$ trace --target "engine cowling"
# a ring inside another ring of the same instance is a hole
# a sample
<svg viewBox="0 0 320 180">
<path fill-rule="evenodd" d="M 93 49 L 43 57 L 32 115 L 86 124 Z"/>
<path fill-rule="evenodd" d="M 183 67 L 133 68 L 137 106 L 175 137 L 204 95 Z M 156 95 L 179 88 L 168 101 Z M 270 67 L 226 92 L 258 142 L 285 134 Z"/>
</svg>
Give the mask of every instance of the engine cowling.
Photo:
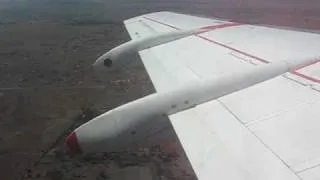
<svg viewBox="0 0 320 180">
<path fill-rule="evenodd" d="M 118 46 L 112 49 L 101 56 L 97 59 L 93 65 L 96 72 L 99 77 L 104 77 L 106 72 L 117 69 L 121 69 L 124 66 L 129 62 L 131 58 L 128 58 L 134 53 L 138 52 L 142 50 L 151 48 L 159 45 L 177 40 L 183 38 L 208 31 L 208 29 L 197 29 L 195 30 L 175 31 L 173 32 L 163 33 L 156 35 L 143 38 L 129 41 Z"/>
<path fill-rule="evenodd" d="M 123 105 L 101 115 L 76 129 L 66 140 L 66 144 L 69 149 L 74 152 L 99 152 L 115 150 L 135 142 L 143 135 L 147 135 L 140 130 L 144 129 L 155 130 L 151 128 L 143 128 L 150 122 L 158 122 L 155 117 L 159 117 L 173 114 L 206 102 L 210 101 L 256 84 L 270 79 L 307 64 L 318 61 L 319 57 L 307 59 L 299 59 L 287 61 L 279 61 L 255 67 L 250 70 L 234 73 L 218 78 L 214 78 L 201 81 L 190 82 L 174 90 L 166 92 L 158 92 Z M 140 132 L 132 134 L 135 131 Z"/>
</svg>

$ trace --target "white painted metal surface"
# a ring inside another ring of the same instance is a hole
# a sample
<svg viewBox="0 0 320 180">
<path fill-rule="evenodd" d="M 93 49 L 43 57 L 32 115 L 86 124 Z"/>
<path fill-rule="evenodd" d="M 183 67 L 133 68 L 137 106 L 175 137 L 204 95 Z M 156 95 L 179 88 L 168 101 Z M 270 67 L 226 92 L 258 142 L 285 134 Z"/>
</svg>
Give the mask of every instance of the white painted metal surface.
<svg viewBox="0 0 320 180">
<path fill-rule="evenodd" d="M 82 151 L 87 153 L 94 152 L 101 152 L 112 151 L 125 146 L 136 141 L 129 132 L 135 131 L 135 138 L 137 133 L 141 134 L 138 127 L 144 127 L 148 121 L 155 121 L 153 117 L 159 117 L 169 115 L 192 108 L 205 102 L 216 99 L 223 96 L 265 81 L 302 66 L 318 61 L 318 58 L 310 58 L 306 59 L 299 59 L 295 60 L 274 62 L 257 67 L 253 67 L 249 70 L 235 72 L 227 76 L 216 78 L 211 78 L 206 80 L 190 82 L 185 85 L 170 91 L 156 93 L 125 104 L 103 114 L 74 130 L 77 135 L 79 143 Z"/>
<path fill-rule="evenodd" d="M 164 33 L 159 34 L 143 38 L 137 40 L 133 40 L 120 45 L 112 49 L 104 54 L 98 58 L 94 64 L 95 68 L 106 68 L 103 64 L 105 60 L 108 60 L 113 62 L 116 61 L 127 54 L 128 54 L 144 50 L 144 49 L 148 49 L 156 46 L 170 42 L 192 35 L 194 35 L 208 31 L 209 30 L 201 28 L 199 29 L 189 30 L 172 32 Z"/>
<path fill-rule="evenodd" d="M 320 137 L 319 104 L 320 90 L 319 92 L 320 63 L 315 63 L 282 76 L 221 98 L 217 101 L 213 101 L 183 112 L 170 116 L 171 121 L 182 143 L 199 179 L 319 179 L 319 171 L 318 163 L 320 141 L 316 138 Z M 215 30 L 149 49 L 140 52 L 141 58 L 158 92 L 167 91 L 191 81 L 205 79 L 212 76 L 219 77 L 237 70 L 244 70 L 270 62 L 293 58 L 301 58 L 319 55 L 320 39 L 319 34 L 249 25 L 240 25 Z M 138 39 L 150 35 L 163 32 L 169 32 L 193 28 L 198 28 L 225 23 L 224 21 L 167 12 L 160 12 L 139 16 L 124 22 L 132 39 Z"/>
<path fill-rule="evenodd" d="M 186 97 L 190 97 L 202 103 L 212 98 L 220 84 L 223 91 L 218 91 L 223 95 L 229 82 L 235 82 L 233 88 L 247 86 L 246 82 L 254 82 L 263 76 L 248 76 L 238 77 L 234 72 L 246 72 L 250 73 L 252 69 L 259 69 L 271 62 L 278 64 L 285 69 L 296 60 L 304 60 L 314 57 L 319 57 L 320 35 L 311 33 L 265 27 L 240 24 L 229 26 L 230 22 L 215 19 L 205 18 L 167 12 L 159 12 L 136 17 L 125 21 L 125 25 L 134 42 L 143 42 L 146 38 L 161 34 L 172 34 L 176 32 L 209 27 L 210 31 L 204 33 L 186 37 L 165 43 L 157 43 L 149 49 L 137 49 L 155 87 L 158 93 L 152 100 L 154 106 L 145 106 L 145 99 L 141 99 L 132 104 L 122 106 L 98 117 L 96 121 L 88 122 L 98 124 L 93 126 L 88 126 L 71 135 L 69 145 L 74 147 L 80 144 L 85 151 L 99 151 L 99 148 L 121 148 L 124 143 L 135 143 L 143 133 L 139 132 L 140 126 L 149 126 L 135 123 L 154 111 L 160 117 L 164 112 L 168 114 L 171 122 L 199 179 L 251 179 L 255 180 L 286 179 L 318 179 L 319 175 L 320 155 L 320 111 L 318 111 L 320 103 L 320 63 L 311 62 L 305 66 L 268 81 L 231 94 L 209 102 L 198 105 L 182 112 L 177 112 L 187 107 L 173 106 L 178 102 L 184 103 Z M 263 75 L 283 72 L 281 68 L 276 71 L 272 68 Z M 157 131 L 157 125 L 150 126 L 149 131 L 144 133 L 153 133 Z M 174 94 L 167 98 L 161 95 L 177 90 Z M 88 134 L 93 135 L 96 141 L 92 141 L 85 138 Z M 213 81 L 207 79 L 213 77 L 217 79 L 223 78 L 227 81 Z M 160 101 L 164 108 L 155 108 Z M 123 134 L 122 138 L 115 138 L 119 132 Z M 146 122 L 161 122 L 154 119 Z M 282 64 L 281 60 L 287 60 L 287 64 Z M 137 103 L 144 105 L 137 109 Z M 179 110 L 170 111 L 171 107 Z M 112 120 L 105 121 L 106 116 Z M 245 79 L 250 77 L 254 79 Z"/>
<path fill-rule="evenodd" d="M 199 179 L 224 179 L 229 180 L 239 179 L 243 180 L 252 179 L 266 180 L 273 179 L 299 179 L 267 148 L 231 113 L 218 101 L 212 101 L 212 102 L 201 105 L 191 110 L 186 111 L 170 116 L 171 121 L 176 131 L 179 138 L 185 149 L 187 155 Z"/>
</svg>

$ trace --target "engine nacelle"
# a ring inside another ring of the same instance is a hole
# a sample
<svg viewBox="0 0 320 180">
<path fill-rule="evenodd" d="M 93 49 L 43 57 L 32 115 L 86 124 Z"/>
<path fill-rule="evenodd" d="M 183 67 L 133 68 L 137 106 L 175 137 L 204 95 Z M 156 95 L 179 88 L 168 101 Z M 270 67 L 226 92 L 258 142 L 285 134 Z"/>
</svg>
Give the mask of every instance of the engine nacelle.
<svg viewBox="0 0 320 180">
<path fill-rule="evenodd" d="M 95 70 L 98 74 L 98 76 L 102 76 L 104 72 L 108 72 L 110 70 L 117 68 L 121 68 L 124 64 L 126 62 L 122 62 L 122 58 L 133 53 L 146 49 L 150 48 L 166 43 L 170 42 L 193 35 L 206 32 L 210 30 L 208 29 L 198 29 L 194 30 L 176 31 L 174 32 L 164 33 L 153 36 L 152 36 L 130 41 L 122 44 L 112 49 L 106 53 L 99 57 L 93 65 Z"/>
<path fill-rule="evenodd" d="M 161 123 L 157 118 L 175 113 L 218 98 L 253 85 L 270 79 L 297 68 L 316 61 L 320 58 L 316 58 L 291 60 L 292 61 L 280 61 L 254 67 L 250 70 L 230 74 L 219 78 L 207 79 L 207 80 L 191 82 L 172 91 L 156 93 L 128 103 L 118 107 L 97 117 L 81 126 L 77 129 L 67 138 L 66 142 L 68 149 L 72 152 L 101 152 L 117 150 L 130 144 L 135 143 L 144 135 L 141 130 L 146 129 L 146 125 L 151 122 Z"/>
</svg>

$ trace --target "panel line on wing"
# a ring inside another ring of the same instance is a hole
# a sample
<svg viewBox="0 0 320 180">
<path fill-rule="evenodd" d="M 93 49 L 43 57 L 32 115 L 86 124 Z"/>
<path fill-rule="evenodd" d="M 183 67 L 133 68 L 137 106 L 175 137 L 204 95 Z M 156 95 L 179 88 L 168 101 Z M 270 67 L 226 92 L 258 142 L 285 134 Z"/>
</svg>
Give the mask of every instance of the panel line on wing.
<svg viewBox="0 0 320 180">
<path fill-rule="evenodd" d="M 276 111 L 273 113 L 269 115 L 264 117 L 265 118 L 260 118 L 256 120 L 252 120 L 248 122 L 243 123 L 248 127 L 259 124 L 260 123 L 264 123 L 262 122 L 267 121 L 273 118 L 281 116 L 282 114 L 290 112 L 300 108 L 307 105 L 312 104 L 319 101 L 318 99 L 313 99 L 309 101 L 305 101 L 298 103 L 297 103 L 291 106 L 287 106 L 288 108 L 284 110 Z"/>
<path fill-rule="evenodd" d="M 159 24 L 161 24 L 165 26 L 170 27 L 176 30 L 182 30 L 174 26 L 161 22 L 154 19 L 149 18 L 144 16 L 143 18 L 144 18 L 151 21 L 155 22 Z"/>
<path fill-rule="evenodd" d="M 139 21 L 142 25 L 151 31 L 156 32 L 158 32 L 156 30 L 146 23 L 142 21 Z"/>
<path fill-rule="evenodd" d="M 316 168 L 320 166 L 320 163 L 317 164 L 312 166 L 296 172 L 299 174 L 302 173 L 311 169 L 312 169 Z"/>
<path fill-rule="evenodd" d="M 224 107 L 230 114 L 231 115 L 247 129 L 261 144 L 267 149 L 276 157 L 285 165 L 288 169 L 300 179 L 301 179 L 290 167 L 279 155 L 268 146 L 267 145 L 263 140 L 258 137 L 258 135 L 257 135 L 241 121 L 241 119 L 226 105 L 221 101 L 218 99 L 217 98 L 217 102 L 223 106 L 221 107 Z"/>
<path fill-rule="evenodd" d="M 226 45 L 222 43 L 215 41 L 206 37 L 204 37 L 200 35 L 194 35 L 202 39 L 210 42 L 228 49 L 232 51 L 236 52 L 254 59 L 263 63 L 269 63 L 271 62 L 267 60 L 253 55 L 237 49 Z M 301 69 L 302 68 L 300 68 L 296 70 L 291 72 L 293 74 L 302 78 L 316 83 L 320 83 L 320 79 L 306 75 L 297 71 Z M 147 17 L 144 16 L 145 19 L 155 22 L 164 26 L 166 26 L 172 28 L 176 30 L 181 30 L 181 29 L 172 25 L 165 23 L 159 21 L 151 18 Z M 304 68 L 312 65 L 316 63 L 314 63 L 312 64 L 306 65 Z M 224 28 L 229 27 L 231 26 L 223 26 L 220 28 Z M 237 25 L 241 25 L 239 24 L 234 24 Z M 290 78 L 287 79 L 291 80 Z M 320 60 L 318 61 L 319 63 L 320 61 Z M 217 26 L 219 26 L 218 24 Z M 221 27 L 221 24 L 220 25 Z"/>
</svg>

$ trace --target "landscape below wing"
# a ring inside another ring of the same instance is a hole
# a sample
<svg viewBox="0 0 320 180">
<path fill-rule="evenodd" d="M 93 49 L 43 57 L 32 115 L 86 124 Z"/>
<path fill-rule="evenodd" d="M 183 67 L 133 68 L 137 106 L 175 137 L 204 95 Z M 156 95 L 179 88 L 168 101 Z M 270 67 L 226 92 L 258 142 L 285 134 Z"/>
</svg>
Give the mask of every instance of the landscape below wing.
<svg viewBox="0 0 320 180">
<path fill-rule="evenodd" d="M 320 63 L 316 62 L 276 78 L 215 100 L 169 116 L 171 122 L 199 179 L 282 179 L 300 179 L 311 180 L 320 178 L 320 128 L 320 110 Z M 319 56 L 320 38 L 319 34 L 298 31 L 235 23 L 216 19 L 199 17 L 169 12 L 158 12 L 144 15 L 129 19 L 124 22 L 127 29 L 132 39 L 136 40 L 165 33 L 202 28 L 209 29 L 209 31 L 139 51 L 140 56 L 157 92 L 164 92 L 169 91 L 191 81 L 204 80 L 211 77 L 219 77 L 240 70 L 244 70 L 270 62 Z"/>
</svg>

